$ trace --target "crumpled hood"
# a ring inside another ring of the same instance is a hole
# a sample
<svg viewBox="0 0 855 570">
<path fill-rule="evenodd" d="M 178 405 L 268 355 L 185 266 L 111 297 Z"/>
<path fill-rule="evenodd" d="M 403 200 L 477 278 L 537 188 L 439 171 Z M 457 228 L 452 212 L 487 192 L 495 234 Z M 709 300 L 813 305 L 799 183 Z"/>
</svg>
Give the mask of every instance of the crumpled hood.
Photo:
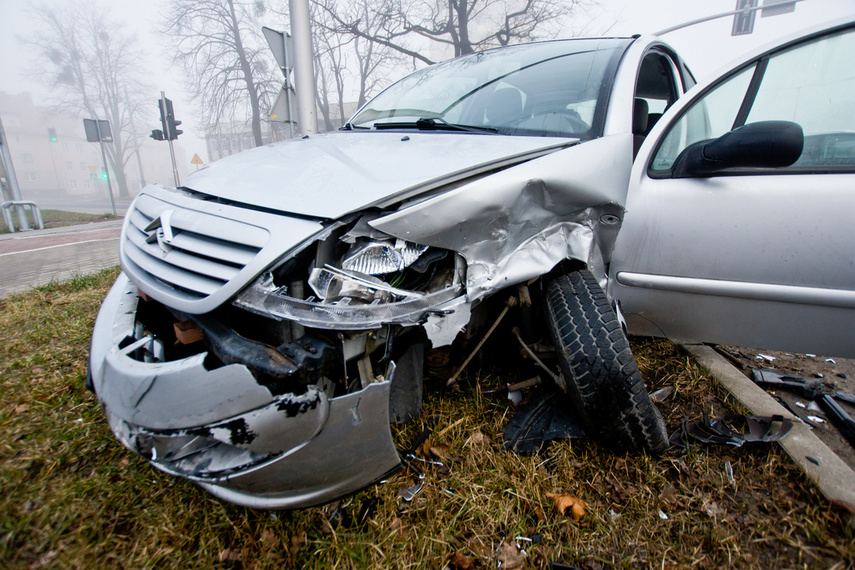
<svg viewBox="0 0 855 570">
<path fill-rule="evenodd" d="M 465 133 L 379 132 L 335 132 L 271 144 L 222 159 L 194 173 L 185 180 L 184 187 L 228 200 L 273 210 L 320 218 L 334 219 L 352 211 L 374 205 L 384 205 L 478 173 L 524 161 L 576 143 L 577 139 L 559 138 L 498 136 Z"/>
</svg>

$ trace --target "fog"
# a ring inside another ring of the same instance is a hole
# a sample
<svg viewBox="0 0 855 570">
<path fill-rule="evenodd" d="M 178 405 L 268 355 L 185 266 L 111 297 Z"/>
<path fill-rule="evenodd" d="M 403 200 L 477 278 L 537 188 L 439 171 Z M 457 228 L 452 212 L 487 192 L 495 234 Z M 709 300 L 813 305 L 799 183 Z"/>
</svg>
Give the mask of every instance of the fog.
<svg viewBox="0 0 855 570">
<path fill-rule="evenodd" d="M 697 79 L 702 79 L 735 57 L 777 38 L 855 11 L 855 0 L 801 0 L 792 13 L 766 18 L 757 16 L 752 35 L 731 37 L 733 17 L 726 17 L 667 34 L 665 38 L 686 59 Z M 195 116 L 194 106 L 186 89 L 181 67 L 171 65 L 172 56 L 154 31 L 159 22 L 159 9 L 170 0 L 145 2 L 90 0 L 110 9 L 112 17 L 125 23 L 128 30 L 136 34 L 140 48 L 144 50 L 145 80 L 151 87 L 150 115 L 138 127 L 142 130 L 159 128 L 157 117 L 157 100 L 162 90 L 174 103 L 176 117 L 183 121 L 184 134 L 174 143 L 184 160 L 180 166 L 183 173 L 191 171 L 190 158 L 197 153 L 206 164 L 211 160 L 207 152 L 200 118 Z M 566 35 L 623 35 L 654 33 L 681 23 L 733 10 L 736 0 L 601 0 L 592 2 L 566 25 Z M 33 72 L 36 58 L 32 48 L 24 40 L 39 33 L 38 13 L 68 5 L 70 0 L 47 0 L 34 4 L 12 0 L 0 0 L 0 91 L 9 94 L 30 93 L 36 106 L 49 107 L 56 101 Z M 275 29 L 288 30 L 288 23 L 269 11 L 258 22 Z M 401 69 L 401 77 L 409 70 Z"/>
</svg>

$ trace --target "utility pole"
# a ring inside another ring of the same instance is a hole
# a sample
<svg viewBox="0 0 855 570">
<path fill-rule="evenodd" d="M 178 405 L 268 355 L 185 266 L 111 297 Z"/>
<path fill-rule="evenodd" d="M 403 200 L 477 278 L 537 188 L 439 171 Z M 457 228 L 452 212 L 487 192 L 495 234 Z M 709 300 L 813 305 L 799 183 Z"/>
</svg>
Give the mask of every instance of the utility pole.
<svg viewBox="0 0 855 570">
<path fill-rule="evenodd" d="M 313 68 L 312 45 L 308 0 L 289 0 L 291 23 L 291 30 L 293 37 L 295 61 L 294 66 L 296 94 L 300 129 L 304 135 L 317 134 L 317 115 L 315 109 L 315 86 Z"/>
</svg>

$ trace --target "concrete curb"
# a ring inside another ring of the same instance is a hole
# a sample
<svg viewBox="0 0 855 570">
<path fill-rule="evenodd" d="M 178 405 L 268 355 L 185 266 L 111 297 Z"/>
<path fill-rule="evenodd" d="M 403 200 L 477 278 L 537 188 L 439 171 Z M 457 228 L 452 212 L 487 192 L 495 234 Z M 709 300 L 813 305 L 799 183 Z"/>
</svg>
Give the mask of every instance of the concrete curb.
<svg viewBox="0 0 855 570">
<path fill-rule="evenodd" d="M 5 234 L 0 234 L 0 241 L 6 240 L 30 238 L 57 234 L 81 232 L 110 228 L 121 228 L 124 220 L 120 219 L 98 222 L 94 222 L 69 226 L 63 226 L 55 228 L 50 228 L 41 230 L 37 229 L 33 229 L 28 231 Z"/>
<path fill-rule="evenodd" d="M 793 415 L 713 349 L 705 345 L 679 345 L 690 354 L 698 364 L 708 371 L 717 381 L 754 414 L 763 416 L 780 415 L 794 420 L 794 426 L 790 433 L 779 441 L 780 445 L 809 478 L 813 481 L 827 499 L 846 508 L 855 514 L 855 472 L 845 463 L 812 432 L 809 427 Z"/>
</svg>

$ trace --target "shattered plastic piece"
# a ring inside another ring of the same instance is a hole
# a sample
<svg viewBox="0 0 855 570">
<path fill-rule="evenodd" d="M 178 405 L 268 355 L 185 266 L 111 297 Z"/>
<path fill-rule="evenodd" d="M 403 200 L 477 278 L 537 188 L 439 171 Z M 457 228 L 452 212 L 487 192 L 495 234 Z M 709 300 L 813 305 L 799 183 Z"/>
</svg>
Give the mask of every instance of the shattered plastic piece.
<svg viewBox="0 0 855 570">
<path fill-rule="evenodd" d="M 424 482 L 422 479 L 418 484 L 403 488 L 399 490 L 399 494 L 404 501 L 410 502 L 423 490 L 424 486 Z"/>
<path fill-rule="evenodd" d="M 674 387 L 668 386 L 655 391 L 651 395 L 650 393 L 650 398 L 653 403 L 659 403 L 663 402 L 674 392 Z"/>
<path fill-rule="evenodd" d="M 808 416 L 808 419 L 813 422 L 816 423 L 820 424 L 826 422 L 823 418 L 813 415 L 812 416 Z"/>
<path fill-rule="evenodd" d="M 660 509 L 658 512 L 659 518 L 663 520 L 668 520 L 669 517 L 668 516 L 665 512 Z"/>
<path fill-rule="evenodd" d="M 584 429 L 574 416 L 570 412 L 571 407 L 564 394 L 557 391 L 542 393 L 534 397 L 513 416 L 503 430 L 504 441 L 502 451 L 512 451 L 518 453 L 536 453 L 541 449 L 545 442 L 560 438 L 580 438 L 585 437 Z"/>
<path fill-rule="evenodd" d="M 725 473 L 728 481 L 735 490 L 737 486 L 734 475 L 732 465 L 730 461 L 725 461 Z"/>
<path fill-rule="evenodd" d="M 804 403 L 800 401 L 796 401 L 795 404 L 797 406 L 803 409 L 806 409 L 807 407 Z"/>
<path fill-rule="evenodd" d="M 835 360 L 831 358 L 829 358 L 824 361 L 832 364 L 836 364 Z"/>
<path fill-rule="evenodd" d="M 763 354 L 758 354 L 755 358 L 765 360 L 771 362 L 777 359 L 775 357 Z"/>
<path fill-rule="evenodd" d="M 508 390 L 508 400 L 512 402 L 516 407 L 522 402 L 523 398 L 521 391 L 517 390 L 513 391 Z M 507 386 L 510 387 L 509 383 Z"/>
<path fill-rule="evenodd" d="M 793 424 L 792 420 L 779 415 L 767 417 L 755 416 L 746 416 L 738 414 L 730 415 L 710 420 L 706 412 L 701 421 L 689 422 L 685 417 L 681 424 L 681 429 L 675 431 L 670 438 L 671 445 L 683 448 L 687 447 L 689 438 L 705 443 L 718 444 L 727 444 L 740 447 L 747 442 L 774 442 L 784 437 L 792 428 Z M 738 426 L 747 427 L 748 433 L 740 433 L 730 426 Z"/>
</svg>

